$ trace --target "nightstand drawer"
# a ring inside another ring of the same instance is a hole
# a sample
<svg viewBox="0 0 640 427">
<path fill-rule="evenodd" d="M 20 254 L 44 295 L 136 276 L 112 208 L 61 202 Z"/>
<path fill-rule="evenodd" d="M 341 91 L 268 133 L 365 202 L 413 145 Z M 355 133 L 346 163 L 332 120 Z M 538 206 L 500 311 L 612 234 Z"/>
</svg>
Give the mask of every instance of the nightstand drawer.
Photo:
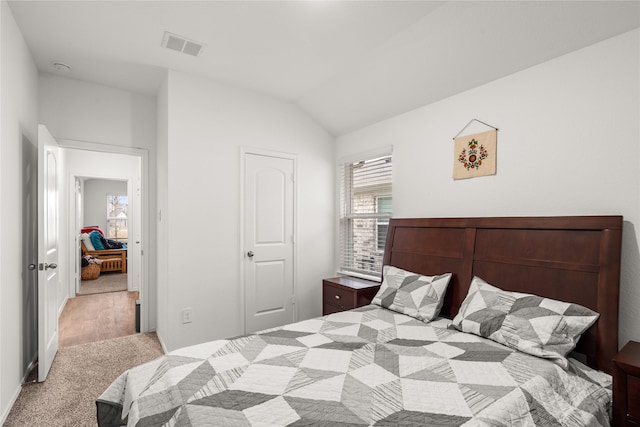
<svg viewBox="0 0 640 427">
<path fill-rule="evenodd" d="M 324 289 L 324 304 L 328 304 L 337 306 L 345 310 L 355 308 L 354 298 L 354 294 L 355 294 L 353 290 L 348 290 L 327 285 Z"/>
<path fill-rule="evenodd" d="M 628 416 L 634 418 L 636 422 L 640 422 L 640 378 L 634 376 L 628 375 L 627 378 L 627 400 Z"/>
<path fill-rule="evenodd" d="M 367 280 L 344 276 L 323 280 L 323 316 L 337 312 L 353 309 L 370 303 L 380 287 L 380 283 Z"/>
</svg>

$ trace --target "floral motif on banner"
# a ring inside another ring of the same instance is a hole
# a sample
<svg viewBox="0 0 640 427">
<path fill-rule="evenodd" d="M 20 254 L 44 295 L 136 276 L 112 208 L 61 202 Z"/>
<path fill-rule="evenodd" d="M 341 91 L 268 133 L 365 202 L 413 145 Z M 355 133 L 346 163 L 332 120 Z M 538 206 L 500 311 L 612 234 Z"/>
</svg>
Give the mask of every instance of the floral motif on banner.
<svg viewBox="0 0 640 427">
<path fill-rule="evenodd" d="M 478 142 L 475 138 L 468 142 L 468 152 L 466 148 L 462 150 L 458 157 L 458 161 L 464 164 L 464 167 L 468 170 L 475 169 L 477 170 L 482 165 L 482 161 L 488 157 L 488 153 L 484 146 L 481 143 L 478 147 Z"/>
</svg>

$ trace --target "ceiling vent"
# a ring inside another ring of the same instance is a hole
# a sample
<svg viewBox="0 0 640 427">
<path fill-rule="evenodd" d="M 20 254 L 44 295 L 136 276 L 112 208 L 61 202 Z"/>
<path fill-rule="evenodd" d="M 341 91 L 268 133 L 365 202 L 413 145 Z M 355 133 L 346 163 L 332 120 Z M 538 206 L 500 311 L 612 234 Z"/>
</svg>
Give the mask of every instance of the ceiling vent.
<svg viewBox="0 0 640 427">
<path fill-rule="evenodd" d="M 162 43 L 162 47 L 163 47 L 197 57 L 201 52 L 204 46 L 204 44 L 187 39 L 185 37 L 174 34 L 169 32 L 165 32 Z"/>
</svg>

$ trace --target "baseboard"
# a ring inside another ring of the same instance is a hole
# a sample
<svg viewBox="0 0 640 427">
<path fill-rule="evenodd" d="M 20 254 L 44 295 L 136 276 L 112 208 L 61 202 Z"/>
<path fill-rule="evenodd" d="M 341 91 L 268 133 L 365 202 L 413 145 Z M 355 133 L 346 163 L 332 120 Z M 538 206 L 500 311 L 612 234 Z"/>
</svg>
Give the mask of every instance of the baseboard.
<svg viewBox="0 0 640 427">
<path fill-rule="evenodd" d="M 17 400 L 21 391 L 22 386 L 21 383 L 12 397 L 9 404 L 7 408 L 2 414 L 0 418 L 0 425 L 4 425 L 12 408 Z"/>
<path fill-rule="evenodd" d="M 156 337 L 157 337 L 160 344 L 164 353 L 165 354 L 169 353 L 162 338 L 156 331 Z"/>
<path fill-rule="evenodd" d="M 67 295 L 64 300 L 62 304 L 60 306 L 58 310 L 58 315 L 57 313 L 58 318 L 58 320 L 63 311 L 65 306 L 69 299 L 69 296 Z"/>
</svg>

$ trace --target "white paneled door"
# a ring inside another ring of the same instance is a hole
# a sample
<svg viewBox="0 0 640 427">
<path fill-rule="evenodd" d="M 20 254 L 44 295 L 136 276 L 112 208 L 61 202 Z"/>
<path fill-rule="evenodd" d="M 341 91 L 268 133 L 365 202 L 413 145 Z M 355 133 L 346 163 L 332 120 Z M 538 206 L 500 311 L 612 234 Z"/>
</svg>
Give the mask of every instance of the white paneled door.
<svg viewBox="0 0 640 427">
<path fill-rule="evenodd" d="M 245 332 L 249 333 L 259 330 L 291 323 L 294 319 L 294 212 L 295 162 L 294 158 L 250 153 L 244 153 L 244 248 Z"/>
<path fill-rule="evenodd" d="M 58 271 L 59 209 L 59 172 L 60 162 L 58 145 L 45 126 L 39 124 L 38 129 L 38 273 L 38 381 L 45 381 L 58 349 L 58 303 L 57 294 L 59 277 Z"/>
</svg>

